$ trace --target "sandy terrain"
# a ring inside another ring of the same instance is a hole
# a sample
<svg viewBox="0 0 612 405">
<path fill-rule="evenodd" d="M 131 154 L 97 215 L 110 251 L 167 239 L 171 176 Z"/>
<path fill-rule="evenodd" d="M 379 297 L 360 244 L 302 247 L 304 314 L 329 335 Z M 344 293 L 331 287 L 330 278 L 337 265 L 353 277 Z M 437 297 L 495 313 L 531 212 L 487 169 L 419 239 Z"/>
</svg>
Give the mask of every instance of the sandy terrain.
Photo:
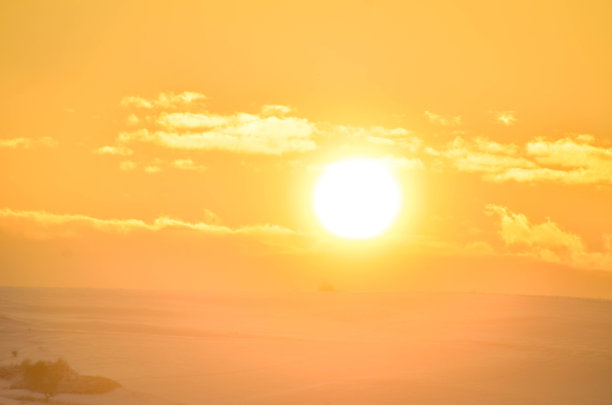
<svg viewBox="0 0 612 405">
<path fill-rule="evenodd" d="M 612 404 L 612 301 L 568 298 L 475 294 L 439 294 L 328 293 L 268 294 L 169 293 L 119 290 L 37 289 L 1 288 L 0 293 L 0 364 L 19 362 L 24 358 L 53 360 L 62 356 L 79 373 L 109 377 L 121 383 L 123 388 L 101 395 L 57 395 L 49 403 L 68 404 L 365 404 Z M 10 390 L 5 380 L 0 380 L 0 404 L 40 403 L 31 400 L 43 396 L 23 390 Z"/>
</svg>

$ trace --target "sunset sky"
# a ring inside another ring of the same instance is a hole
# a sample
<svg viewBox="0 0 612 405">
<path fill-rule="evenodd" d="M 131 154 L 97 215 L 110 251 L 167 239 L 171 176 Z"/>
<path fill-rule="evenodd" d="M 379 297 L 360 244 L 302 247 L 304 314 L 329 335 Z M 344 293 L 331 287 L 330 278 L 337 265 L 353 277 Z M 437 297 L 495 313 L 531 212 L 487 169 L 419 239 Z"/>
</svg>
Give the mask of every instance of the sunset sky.
<svg viewBox="0 0 612 405">
<path fill-rule="evenodd" d="M 323 281 L 342 291 L 425 290 L 495 292 L 612 297 L 612 3 L 608 1 L 449 1 L 411 2 L 389 1 L 30 1 L 2 1 L 0 7 L 0 189 L 0 285 L 221 290 L 316 290 Z M 350 157 L 374 158 L 391 168 L 402 190 L 402 205 L 396 221 L 383 235 L 369 239 L 351 240 L 331 235 L 318 221 L 313 209 L 313 189 L 325 165 Z"/>
</svg>

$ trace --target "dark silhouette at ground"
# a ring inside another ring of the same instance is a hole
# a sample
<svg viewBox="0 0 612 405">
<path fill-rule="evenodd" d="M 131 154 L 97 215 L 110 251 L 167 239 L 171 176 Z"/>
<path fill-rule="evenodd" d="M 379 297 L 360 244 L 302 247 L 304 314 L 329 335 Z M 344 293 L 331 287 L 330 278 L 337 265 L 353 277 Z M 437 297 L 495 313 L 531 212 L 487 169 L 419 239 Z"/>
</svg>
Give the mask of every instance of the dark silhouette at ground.
<svg viewBox="0 0 612 405">
<path fill-rule="evenodd" d="M 19 364 L 0 367 L 0 378 L 13 381 L 11 388 L 16 389 L 25 389 L 43 394 L 48 401 L 55 394 L 66 393 L 91 394 L 105 393 L 121 386 L 119 383 L 105 377 L 80 375 L 70 367 L 66 361 L 62 359 L 54 361 L 38 361 L 34 363 L 30 360 L 26 359 Z"/>
</svg>

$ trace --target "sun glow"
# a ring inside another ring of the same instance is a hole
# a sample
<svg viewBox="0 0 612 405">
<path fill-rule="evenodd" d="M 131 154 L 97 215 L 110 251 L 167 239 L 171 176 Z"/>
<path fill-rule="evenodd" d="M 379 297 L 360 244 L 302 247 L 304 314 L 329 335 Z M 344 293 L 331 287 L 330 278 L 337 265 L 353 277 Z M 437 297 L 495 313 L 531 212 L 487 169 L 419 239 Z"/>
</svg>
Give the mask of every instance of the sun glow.
<svg viewBox="0 0 612 405">
<path fill-rule="evenodd" d="M 387 167 L 382 161 L 374 159 L 352 159 L 329 164 L 325 169 L 317 184 L 314 195 L 314 209 L 320 221 L 326 229 L 338 236 L 357 239 L 374 237 L 387 229 L 392 223 L 398 214 L 401 202 L 401 195 L 399 187 L 395 179 Z"/>
</svg>

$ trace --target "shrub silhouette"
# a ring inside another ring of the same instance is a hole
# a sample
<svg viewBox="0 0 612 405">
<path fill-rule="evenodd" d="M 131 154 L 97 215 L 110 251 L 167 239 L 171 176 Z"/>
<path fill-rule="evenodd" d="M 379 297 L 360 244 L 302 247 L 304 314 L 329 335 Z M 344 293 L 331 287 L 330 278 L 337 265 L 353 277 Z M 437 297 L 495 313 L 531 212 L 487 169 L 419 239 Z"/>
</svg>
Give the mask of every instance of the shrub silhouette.
<svg viewBox="0 0 612 405">
<path fill-rule="evenodd" d="M 55 362 L 39 361 L 33 364 L 24 361 L 22 364 L 23 370 L 23 382 L 26 388 L 44 394 L 47 400 L 58 392 L 58 388 L 61 381 L 69 378 L 70 374 L 74 373 L 64 359 L 59 359 Z"/>
<path fill-rule="evenodd" d="M 70 393 L 89 394 L 104 393 L 116 388 L 120 387 L 120 384 L 110 379 L 96 376 L 88 376 L 80 375 L 70 367 L 65 360 L 59 359 L 54 362 L 48 361 L 38 361 L 35 363 L 27 359 L 20 364 L 9 366 L 0 367 L 0 378 L 8 379 L 15 381 L 10 388 L 21 388 L 44 394 L 47 401 L 53 396 L 59 393 Z"/>
</svg>

